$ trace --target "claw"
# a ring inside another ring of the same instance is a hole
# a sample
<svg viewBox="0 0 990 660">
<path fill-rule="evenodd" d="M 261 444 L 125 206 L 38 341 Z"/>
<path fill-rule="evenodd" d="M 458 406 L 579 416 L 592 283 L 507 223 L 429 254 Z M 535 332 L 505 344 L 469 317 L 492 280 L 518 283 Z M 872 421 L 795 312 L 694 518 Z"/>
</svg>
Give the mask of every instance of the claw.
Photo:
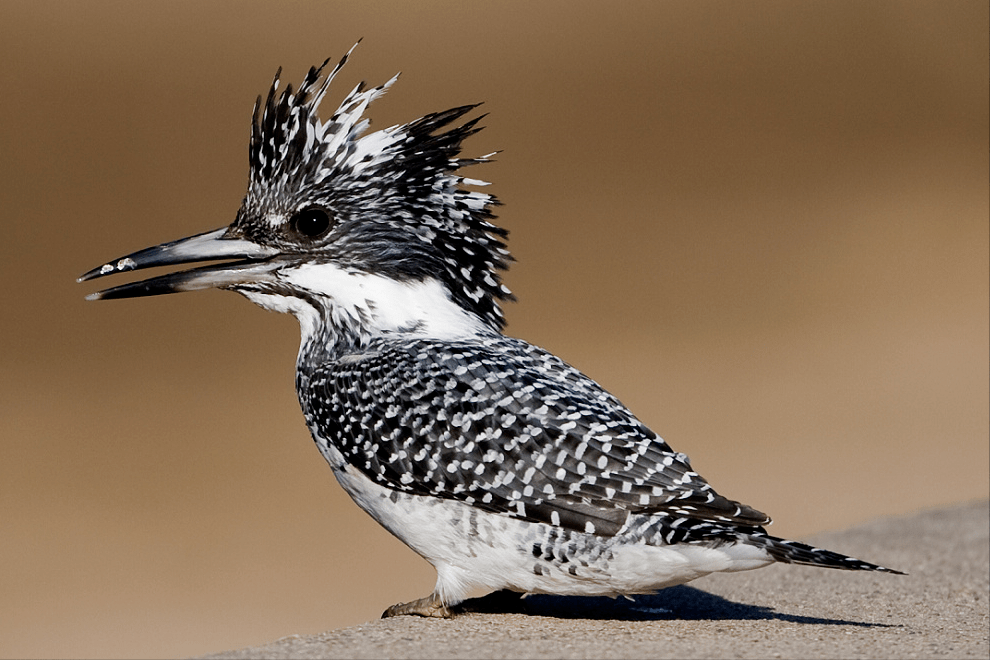
<svg viewBox="0 0 990 660">
<path fill-rule="evenodd" d="M 401 603 L 391 606 L 383 613 L 381 619 L 404 615 L 415 615 L 424 617 L 441 618 L 451 618 L 452 614 L 449 608 L 442 602 L 438 596 L 434 593 L 427 597 L 406 603 Z"/>
</svg>

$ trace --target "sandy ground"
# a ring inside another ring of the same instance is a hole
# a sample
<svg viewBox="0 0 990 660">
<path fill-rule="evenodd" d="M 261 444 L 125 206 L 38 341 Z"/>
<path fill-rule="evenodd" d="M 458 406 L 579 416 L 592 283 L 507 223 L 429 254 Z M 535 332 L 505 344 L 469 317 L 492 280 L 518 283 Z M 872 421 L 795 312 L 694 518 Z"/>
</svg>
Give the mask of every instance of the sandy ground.
<svg viewBox="0 0 990 660">
<path fill-rule="evenodd" d="M 450 620 L 426 620 L 410 616 L 383 620 L 312 636 L 292 636 L 261 646 L 207 656 L 211 658 L 463 658 L 641 658 L 988 658 L 988 582 L 990 525 L 987 500 L 903 517 L 889 518 L 840 532 L 817 535 L 810 542 L 909 572 L 909 576 L 857 573 L 781 565 L 747 573 L 712 576 L 636 600 L 538 596 L 516 601 L 491 597 L 468 602 L 471 611 Z"/>
</svg>

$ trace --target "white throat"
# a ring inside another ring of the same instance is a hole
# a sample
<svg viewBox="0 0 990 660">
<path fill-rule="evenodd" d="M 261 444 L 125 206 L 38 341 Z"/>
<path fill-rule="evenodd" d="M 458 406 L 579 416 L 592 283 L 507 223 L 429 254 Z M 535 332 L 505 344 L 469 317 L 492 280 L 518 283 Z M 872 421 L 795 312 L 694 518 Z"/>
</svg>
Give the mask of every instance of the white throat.
<svg viewBox="0 0 990 660">
<path fill-rule="evenodd" d="M 260 306 L 270 310 L 294 314 L 300 322 L 303 346 L 317 332 L 326 313 L 337 328 L 355 328 L 368 339 L 378 336 L 403 335 L 452 341 L 491 334 L 493 330 L 477 316 L 454 302 L 443 284 L 437 279 L 404 282 L 327 263 L 317 264 L 304 264 L 282 270 L 279 278 L 292 286 L 308 291 L 324 304 L 327 310 L 318 310 L 300 297 L 244 291 L 244 295 Z"/>
</svg>

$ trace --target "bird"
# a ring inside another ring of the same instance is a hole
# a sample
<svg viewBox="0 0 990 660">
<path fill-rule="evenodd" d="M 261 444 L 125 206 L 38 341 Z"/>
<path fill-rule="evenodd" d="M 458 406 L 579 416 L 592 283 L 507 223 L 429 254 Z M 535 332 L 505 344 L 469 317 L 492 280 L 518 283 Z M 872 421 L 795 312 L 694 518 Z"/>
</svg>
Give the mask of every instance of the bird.
<svg viewBox="0 0 990 660">
<path fill-rule="evenodd" d="M 480 104 L 460 106 L 372 132 L 365 110 L 397 81 L 398 74 L 376 88 L 358 83 L 325 122 L 318 111 L 336 76 L 352 55 L 353 47 L 335 63 L 311 67 L 296 90 L 290 83 L 280 92 L 280 67 L 265 98 L 256 100 L 251 123 L 248 190 L 231 225 L 138 251 L 87 272 L 80 281 L 152 267 L 207 263 L 98 291 L 87 299 L 120 299 L 208 289 L 233 290 L 265 309 L 294 314 L 302 331 L 294 379 L 299 402 L 313 440 L 345 491 L 361 509 L 436 568 L 436 587 L 427 597 L 389 607 L 382 616 L 451 617 L 472 590 L 581 596 L 628 596 L 651 593 L 713 573 L 754 569 L 778 562 L 891 573 L 898 571 L 766 533 L 767 514 L 721 495 L 678 453 L 599 384 L 550 352 L 506 333 L 502 304 L 516 300 L 501 278 L 513 259 L 507 247 L 507 231 L 494 222 L 499 199 L 483 190 L 487 182 L 461 175 L 464 168 L 491 162 L 493 155 L 462 157 L 462 142 L 479 131 L 484 114 L 466 119 Z"/>
</svg>

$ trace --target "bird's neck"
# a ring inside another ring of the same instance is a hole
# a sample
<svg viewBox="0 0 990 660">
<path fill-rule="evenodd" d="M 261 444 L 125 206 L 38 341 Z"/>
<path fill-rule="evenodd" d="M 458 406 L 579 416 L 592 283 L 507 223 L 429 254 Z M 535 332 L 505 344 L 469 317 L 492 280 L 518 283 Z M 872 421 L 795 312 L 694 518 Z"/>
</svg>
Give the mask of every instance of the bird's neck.
<svg viewBox="0 0 990 660">
<path fill-rule="evenodd" d="M 303 370 L 362 351 L 375 341 L 425 338 L 447 341 L 467 340 L 498 334 L 498 330 L 454 301 L 446 287 L 439 279 L 410 280 L 402 281 L 330 264 L 304 264 L 281 272 L 280 277 L 288 286 L 289 295 L 248 292 L 243 293 L 254 302 L 270 310 L 292 313 L 300 322 L 301 340 L 298 367 Z"/>
</svg>

